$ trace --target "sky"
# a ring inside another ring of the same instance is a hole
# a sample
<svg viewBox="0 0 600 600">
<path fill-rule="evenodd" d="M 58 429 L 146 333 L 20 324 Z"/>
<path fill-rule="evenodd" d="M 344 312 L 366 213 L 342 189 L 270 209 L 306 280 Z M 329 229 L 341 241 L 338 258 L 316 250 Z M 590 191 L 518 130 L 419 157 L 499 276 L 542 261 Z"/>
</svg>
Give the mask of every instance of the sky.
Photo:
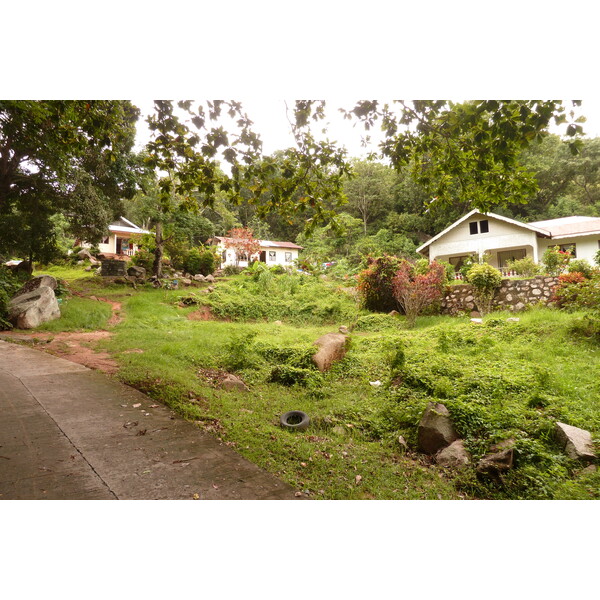
<svg viewBox="0 0 600 600">
<path fill-rule="evenodd" d="M 273 98 L 245 98 L 243 96 L 234 98 L 240 101 L 248 115 L 254 121 L 255 131 L 259 133 L 263 142 L 263 152 L 268 155 L 275 151 L 293 145 L 294 141 L 286 114 L 286 105 L 285 100 Z M 367 149 L 361 143 L 361 139 L 367 134 L 362 126 L 354 121 L 345 120 L 337 108 L 350 109 L 354 104 L 355 98 L 335 98 L 327 101 L 326 118 L 318 128 L 327 127 L 329 139 L 334 140 L 348 149 L 349 157 L 363 157 L 371 150 L 375 150 L 377 140 L 382 138 L 376 128 L 367 133 L 371 136 L 371 143 Z M 587 137 L 600 137 L 600 100 L 583 100 L 581 107 L 575 109 L 577 115 L 582 114 L 587 119 L 583 126 Z M 137 126 L 136 148 L 140 150 L 149 138 L 149 132 L 144 118 L 153 111 L 152 101 L 147 99 L 132 99 L 133 103 L 140 108 L 142 114 Z M 550 131 L 559 134 L 562 130 L 552 125 Z M 292 115 L 293 107 L 293 100 L 288 100 L 287 104 Z M 564 103 L 571 110 L 570 100 Z"/>
</svg>

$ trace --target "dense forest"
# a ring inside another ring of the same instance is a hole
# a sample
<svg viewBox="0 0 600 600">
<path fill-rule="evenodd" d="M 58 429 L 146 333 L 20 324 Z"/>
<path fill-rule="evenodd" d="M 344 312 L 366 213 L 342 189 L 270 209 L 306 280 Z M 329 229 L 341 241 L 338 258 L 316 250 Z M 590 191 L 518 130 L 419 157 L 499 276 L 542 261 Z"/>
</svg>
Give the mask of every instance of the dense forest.
<svg viewBox="0 0 600 600">
<path fill-rule="evenodd" d="M 345 204 L 335 209 L 341 229 L 337 231 L 330 225 L 318 228 L 309 234 L 305 233 L 305 217 L 284 217 L 275 213 L 260 217 L 257 206 L 247 202 L 236 204 L 226 200 L 224 195 L 216 200 L 212 207 L 193 212 L 181 211 L 175 214 L 172 230 L 179 244 L 199 245 L 213 235 L 225 235 L 232 227 L 251 227 L 257 238 L 296 242 L 304 247 L 303 258 L 315 263 L 336 262 L 344 269 L 355 270 L 368 254 L 388 253 L 409 258 L 416 257 L 415 249 L 430 237 L 442 230 L 471 209 L 470 201 L 458 192 L 450 204 L 440 205 L 430 202 L 427 193 L 412 177 L 410 166 L 398 171 L 381 162 L 353 159 L 353 176 L 344 178 Z M 573 215 L 600 216 L 600 138 L 584 140 L 580 153 L 574 155 L 558 135 L 550 135 L 522 152 L 521 166 L 534 174 L 539 190 L 527 203 L 515 203 L 493 209 L 499 214 L 527 222 Z M 154 202 L 147 194 L 140 193 L 125 203 L 125 217 L 142 226 L 151 228 Z"/>
</svg>

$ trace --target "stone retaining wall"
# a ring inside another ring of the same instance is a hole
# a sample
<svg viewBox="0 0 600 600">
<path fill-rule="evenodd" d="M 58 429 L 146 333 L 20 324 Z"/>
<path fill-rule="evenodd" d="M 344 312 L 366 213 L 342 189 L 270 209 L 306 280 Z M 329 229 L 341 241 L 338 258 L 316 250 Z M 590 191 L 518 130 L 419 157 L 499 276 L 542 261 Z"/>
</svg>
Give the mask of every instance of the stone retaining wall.
<svg viewBox="0 0 600 600">
<path fill-rule="evenodd" d="M 558 281 L 558 277 L 538 276 L 531 279 L 519 280 L 504 279 L 494 298 L 493 307 L 503 310 L 520 311 L 528 305 L 548 302 Z M 441 314 L 456 314 L 462 312 L 468 312 L 477 311 L 473 295 L 473 290 L 470 284 L 451 285 L 441 304 Z"/>
<path fill-rule="evenodd" d="M 128 262 L 114 259 L 105 259 L 101 261 L 101 275 L 109 277 L 127 277 L 127 263 Z"/>
</svg>

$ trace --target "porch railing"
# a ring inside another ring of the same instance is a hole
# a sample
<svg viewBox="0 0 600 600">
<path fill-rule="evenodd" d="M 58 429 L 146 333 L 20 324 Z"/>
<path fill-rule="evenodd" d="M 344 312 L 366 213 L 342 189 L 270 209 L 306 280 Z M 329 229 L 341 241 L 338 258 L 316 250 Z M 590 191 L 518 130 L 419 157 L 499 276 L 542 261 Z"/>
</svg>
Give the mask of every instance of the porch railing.
<svg viewBox="0 0 600 600">
<path fill-rule="evenodd" d="M 512 269 L 504 267 L 498 269 L 504 277 L 510 277 L 517 276 L 517 272 Z M 460 272 L 456 272 L 455 275 L 454 279 L 457 280 L 463 280 L 466 278 Z"/>
</svg>

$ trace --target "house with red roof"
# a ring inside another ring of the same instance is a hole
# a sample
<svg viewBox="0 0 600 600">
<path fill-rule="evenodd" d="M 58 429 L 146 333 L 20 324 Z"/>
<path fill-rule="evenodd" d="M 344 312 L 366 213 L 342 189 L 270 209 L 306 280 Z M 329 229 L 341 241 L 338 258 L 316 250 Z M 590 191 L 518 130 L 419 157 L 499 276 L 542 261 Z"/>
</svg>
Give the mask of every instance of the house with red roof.
<svg viewBox="0 0 600 600">
<path fill-rule="evenodd" d="M 299 251 L 304 248 L 291 242 L 287 242 L 264 240 L 258 240 L 260 247 L 260 251 L 251 256 L 243 255 L 237 256 L 235 250 L 226 243 L 230 238 L 220 236 L 216 236 L 209 240 L 209 244 L 215 246 L 221 259 L 221 268 L 231 265 L 242 267 L 248 266 L 251 262 L 258 261 L 265 263 L 268 267 L 278 265 L 286 267 L 293 267 L 299 255 Z"/>
</svg>

